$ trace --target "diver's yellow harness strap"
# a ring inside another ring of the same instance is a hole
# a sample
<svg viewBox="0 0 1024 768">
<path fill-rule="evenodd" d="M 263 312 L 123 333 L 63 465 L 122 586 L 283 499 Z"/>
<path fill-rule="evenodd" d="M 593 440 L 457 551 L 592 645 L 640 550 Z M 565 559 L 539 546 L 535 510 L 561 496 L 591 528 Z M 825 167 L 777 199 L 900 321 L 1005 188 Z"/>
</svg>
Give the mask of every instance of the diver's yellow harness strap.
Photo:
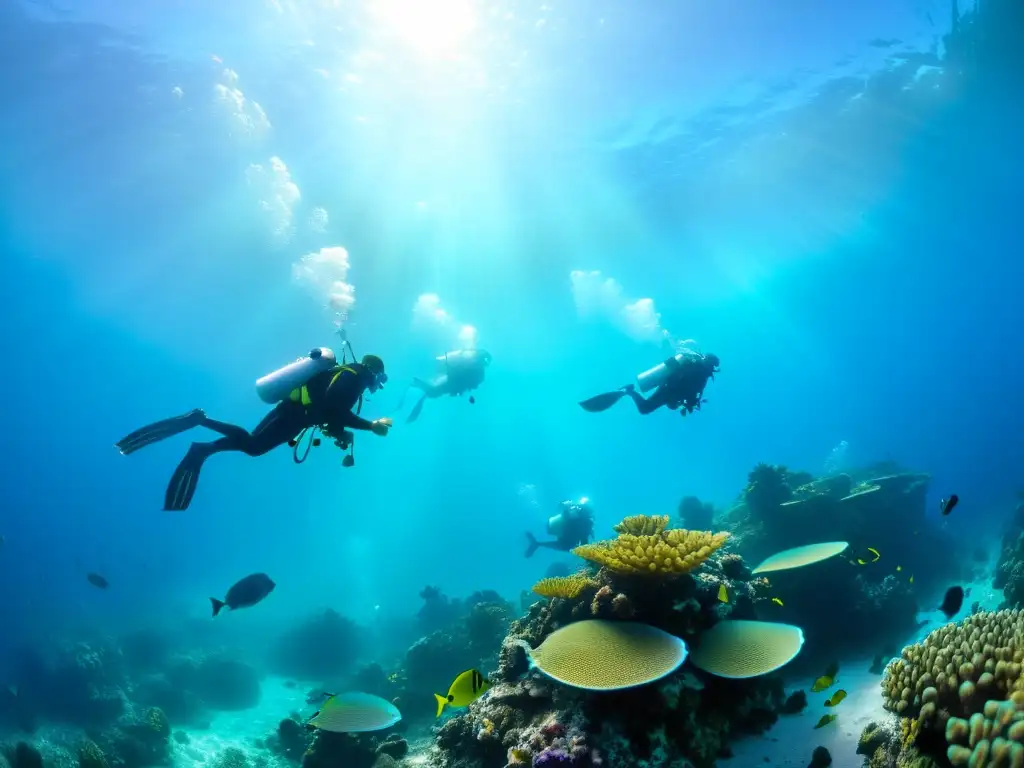
<svg viewBox="0 0 1024 768">
<path fill-rule="evenodd" d="M 293 390 L 289 395 L 289 401 L 301 403 L 305 408 L 312 404 L 312 399 L 309 394 L 308 386 L 304 384 L 300 387 Z M 348 372 L 358 376 L 358 372 L 354 368 L 347 366 L 337 366 L 334 374 L 324 391 L 329 390 L 343 373 Z"/>
</svg>

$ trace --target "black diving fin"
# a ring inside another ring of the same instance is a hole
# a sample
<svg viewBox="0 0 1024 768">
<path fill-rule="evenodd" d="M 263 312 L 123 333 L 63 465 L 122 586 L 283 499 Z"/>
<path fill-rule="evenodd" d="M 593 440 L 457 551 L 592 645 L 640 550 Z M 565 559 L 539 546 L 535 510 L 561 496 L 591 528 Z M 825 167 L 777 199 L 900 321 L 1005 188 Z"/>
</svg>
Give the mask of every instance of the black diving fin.
<svg viewBox="0 0 1024 768">
<path fill-rule="evenodd" d="M 624 390 L 617 390 L 610 392 L 604 393 L 580 402 L 579 405 L 585 410 L 593 413 L 605 411 L 617 403 L 621 398 L 628 393 Z"/>
<path fill-rule="evenodd" d="M 422 410 L 427 397 L 426 395 L 423 395 L 413 408 L 406 420 L 406 424 L 413 423 L 418 418 Z"/>
</svg>

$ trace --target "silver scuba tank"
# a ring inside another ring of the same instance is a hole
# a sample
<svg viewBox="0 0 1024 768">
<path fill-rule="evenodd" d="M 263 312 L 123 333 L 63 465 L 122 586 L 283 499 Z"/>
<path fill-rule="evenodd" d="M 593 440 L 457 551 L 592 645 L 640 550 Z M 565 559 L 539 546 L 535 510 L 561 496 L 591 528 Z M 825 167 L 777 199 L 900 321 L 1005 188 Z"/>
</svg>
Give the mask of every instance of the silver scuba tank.
<svg viewBox="0 0 1024 768">
<path fill-rule="evenodd" d="M 668 378 L 670 374 L 675 372 L 688 357 L 698 357 L 697 353 L 691 352 L 681 352 L 636 376 L 637 387 L 640 392 L 646 393 L 662 384 Z"/>
<path fill-rule="evenodd" d="M 256 391 L 261 400 L 269 404 L 275 404 L 286 399 L 293 390 L 307 383 L 313 376 L 337 365 L 335 354 L 331 349 L 324 347 L 315 348 L 306 356 L 300 358 L 258 379 L 256 383 Z"/>
</svg>

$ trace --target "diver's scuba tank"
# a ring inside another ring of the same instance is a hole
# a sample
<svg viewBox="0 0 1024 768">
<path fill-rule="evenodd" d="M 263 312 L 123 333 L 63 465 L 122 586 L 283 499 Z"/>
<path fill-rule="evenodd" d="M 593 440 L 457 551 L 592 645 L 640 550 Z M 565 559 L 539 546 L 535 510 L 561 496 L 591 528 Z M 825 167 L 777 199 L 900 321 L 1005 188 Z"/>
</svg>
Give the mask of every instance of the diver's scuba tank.
<svg viewBox="0 0 1024 768">
<path fill-rule="evenodd" d="M 694 352 L 685 351 L 677 354 L 672 357 L 640 374 L 636 377 L 637 387 L 640 392 L 645 393 L 659 386 L 673 373 L 679 368 L 688 357 L 700 357 Z"/>
<path fill-rule="evenodd" d="M 257 380 L 256 388 L 259 398 L 269 404 L 276 404 L 286 399 L 292 391 L 308 382 L 314 375 L 330 369 L 337 365 L 335 354 L 331 349 L 323 347 L 313 349 L 307 356 L 298 359 Z"/>
<path fill-rule="evenodd" d="M 561 511 L 555 515 L 550 517 L 547 522 L 547 532 L 556 537 L 560 537 L 565 528 L 565 526 L 578 516 L 581 510 L 589 505 L 589 500 L 585 497 L 576 502 L 567 500 L 560 502 L 559 506 Z"/>
</svg>

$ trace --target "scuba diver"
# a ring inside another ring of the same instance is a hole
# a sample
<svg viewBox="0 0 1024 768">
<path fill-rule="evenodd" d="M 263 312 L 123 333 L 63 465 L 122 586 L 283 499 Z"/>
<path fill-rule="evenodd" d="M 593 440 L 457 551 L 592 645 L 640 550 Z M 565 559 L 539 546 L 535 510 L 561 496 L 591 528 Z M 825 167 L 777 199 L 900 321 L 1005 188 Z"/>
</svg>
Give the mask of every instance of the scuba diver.
<svg viewBox="0 0 1024 768">
<path fill-rule="evenodd" d="M 593 535 L 593 510 L 589 500 L 584 497 L 577 502 L 571 501 L 560 502 L 560 512 L 547 520 L 547 533 L 556 537 L 554 541 L 538 541 L 530 532 L 526 533 L 528 544 L 525 554 L 526 559 L 532 557 L 538 548 L 547 548 L 565 552 L 590 541 Z"/>
<path fill-rule="evenodd" d="M 250 433 L 242 427 L 210 419 L 199 409 L 143 427 L 119 441 L 116 446 L 122 455 L 127 455 L 147 446 L 199 426 L 206 427 L 224 436 L 214 441 L 193 443 L 172 476 L 165 494 L 164 511 L 181 511 L 188 507 L 194 495 L 200 471 L 206 459 L 213 454 L 226 451 L 236 451 L 252 456 L 260 456 L 285 443 L 293 447 L 293 461 L 301 464 L 308 455 L 310 447 L 321 444 L 315 434 L 318 429 L 341 449 L 350 451 L 341 463 L 347 467 L 354 464 L 352 449 L 354 437 L 350 429 L 370 431 L 379 436 L 387 436 L 392 421 L 386 418 L 369 421 L 358 416 L 364 392 L 377 392 L 387 381 L 383 360 L 375 355 L 365 355 L 360 362 L 337 363 L 334 352 L 327 348 L 316 348 L 308 355 L 261 378 L 256 383 L 257 393 L 264 402 L 276 405 Z M 299 459 L 298 444 L 308 430 L 310 435 L 305 454 Z"/>
<path fill-rule="evenodd" d="M 601 412 L 611 407 L 627 394 L 634 402 L 640 414 L 645 415 L 665 406 L 672 410 L 680 409 L 682 417 L 699 409 L 704 402 L 703 393 L 708 381 L 714 379 L 714 374 L 719 371 L 720 359 L 713 354 L 704 355 L 687 349 L 637 376 L 640 393 L 633 383 L 615 391 L 605 393 L 580 402 L 580 407 L 589 412 Z M 642 394 L 654 390 L 646 399 Z"/>
<path fill-rule="evenodd" d="M 460 396 L 465 392 L 474 390 L 483 383 L 486 370 L 492 360 L 491 354 L 484 350 L 457 350 L 437 357 L 439 373 L 427 382 L 415 377 L 411 385 L 424 393 L 408 416 L 406 423 L 412 423 L 418 418 L 427 399 L 434 399 L 445 395 Z M 476 402 L 472 394 L 469 398 L 470 405 Z"/>
</svg>

